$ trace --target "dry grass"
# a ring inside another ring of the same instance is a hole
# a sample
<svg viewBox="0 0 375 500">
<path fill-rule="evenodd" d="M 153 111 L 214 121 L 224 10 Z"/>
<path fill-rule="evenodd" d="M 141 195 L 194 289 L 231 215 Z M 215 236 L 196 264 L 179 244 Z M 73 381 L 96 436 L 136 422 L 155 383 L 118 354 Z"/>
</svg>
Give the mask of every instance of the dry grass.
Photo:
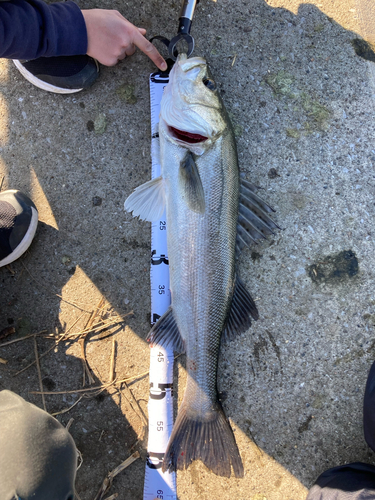
<svg viewBox="0 0 375 500">
<path fill-rule="evenodd" d="M 140 457 L 139 451 L 133 453 L 130 457 L 123 462 L 112 471 L 109 472 L 105 478 L 94 500 L 102 500 L 104 496 L 110 489 L 114 478 L 116 476 L 121 472 L 132 464 L 136 460 Z M 113 494 L 110 498 L 116 498 Z"/>
</svg>

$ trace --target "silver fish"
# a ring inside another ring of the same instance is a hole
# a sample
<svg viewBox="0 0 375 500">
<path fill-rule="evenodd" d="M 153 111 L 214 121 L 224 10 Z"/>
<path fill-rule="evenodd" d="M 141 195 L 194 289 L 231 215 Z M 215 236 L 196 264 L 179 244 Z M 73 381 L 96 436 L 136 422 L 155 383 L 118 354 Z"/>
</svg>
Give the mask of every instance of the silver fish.
<svg viewBox="0 0 375 500">
<path fill-rule="evenodd" d="M 200 459 L 211 470 L 218 475 L 230 477 L 232 466 L 235 477 L 242 477 L 245 472 L 232 430 L 218 398 L 216 378 L 220 343 L 248 329 L 252 318 L 256 320 L 258 316 L 256 305 L 236 274 L 236 256 L 243 247 L 271 233 L 277 226 L 268 215 L 273 210 L 255 194 L 255 187 L 246 181 L 240 181 L 236 145 L 232 127 L 214 81 L 210 74 L 205 60 L 199 57 L 189 58 L 181 53 L 170 74 L 170 79 L 162 97 L 159 127 L 161 176 L 138 187 L 125 202 L 125 209 L 145 220 L 158 220 L 166 207 L 168 252 L 170 272 L 171 306 L 151 330 L 149 337 L 152 343 L 172 347 L 177 351 L 186 351 L 187 385 L 163 462 L 163 470 L 185 469 L 194 460 Z"/>
</svg>

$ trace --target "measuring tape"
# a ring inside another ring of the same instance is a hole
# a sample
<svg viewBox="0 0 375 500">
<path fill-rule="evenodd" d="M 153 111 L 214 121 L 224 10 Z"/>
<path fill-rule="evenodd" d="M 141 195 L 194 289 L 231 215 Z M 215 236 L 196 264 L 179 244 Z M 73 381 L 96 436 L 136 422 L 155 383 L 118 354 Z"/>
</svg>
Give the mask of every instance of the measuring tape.
<svg viewBox="0 0 375 500">
<path fill-rule="evenodd" d="M 162 464 L 173 425 L 173 368 L 174 360 L 173 351 L 157 345 L 150 347 L 150 390 L 148 406 L 149 421 L 148 452 L 146 467 L 143 500 L 150 500 L 162 499 L 167 500 L 176 500 L 176 473 L 162 472 Z M 152 250 L 150 276 L 151 280 L 151 321 L 153 325 L 167 310 L 171 301 L 169 285 L 169 266 L 168 261 L 166 215 L 165 211 L 160 220 L 152 223 L 151 230 L 151 246 Z M 158 73 L 153 73 L 150 77 L 151 121 L 152 138 L 151 143 L 152 171 L 152 179 L 161 175 L 158 128 L 161 98 L 165 87 L 169 81 L 168 77 Z"/>
</svg>

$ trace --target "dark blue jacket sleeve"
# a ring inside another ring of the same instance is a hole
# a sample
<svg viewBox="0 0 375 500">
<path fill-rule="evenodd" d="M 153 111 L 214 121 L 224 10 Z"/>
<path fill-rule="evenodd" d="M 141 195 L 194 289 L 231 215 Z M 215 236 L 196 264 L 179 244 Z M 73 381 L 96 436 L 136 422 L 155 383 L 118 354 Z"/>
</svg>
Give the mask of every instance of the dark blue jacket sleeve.
<svg viewBox="0 0 375 500">
<path fill-rule="evenodd" d="M 0 58 L 33 59 L 40 57 L 63 56 L 85 54 L 87 50 L 87 33 L 84 18 L 78 6 L 72 1 L 47 4 L 40 0 L 14 0 L 10 1 L 0 1 Z"/>
</svg>

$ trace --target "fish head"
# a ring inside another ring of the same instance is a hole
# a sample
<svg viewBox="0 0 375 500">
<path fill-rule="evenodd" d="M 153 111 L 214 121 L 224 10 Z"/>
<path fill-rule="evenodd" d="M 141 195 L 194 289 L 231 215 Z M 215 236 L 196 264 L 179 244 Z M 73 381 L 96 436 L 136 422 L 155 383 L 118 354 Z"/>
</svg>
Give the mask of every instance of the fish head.
<svg viewBox="0 0 375 500">
<path fill-rule="evenodd" d="M 187 58 L 186 54 L 180 54 L 170 73 L 169 82 L 165 89 L 161 103 L 160 122 L 168 139 L 180 146 L 185 147 L 197 154 L 202 154 L 222 135 L 228 124 L 224 107 L 215 82 L 211 76 L 206 61 L 200 57 Z"/>
</svg>

